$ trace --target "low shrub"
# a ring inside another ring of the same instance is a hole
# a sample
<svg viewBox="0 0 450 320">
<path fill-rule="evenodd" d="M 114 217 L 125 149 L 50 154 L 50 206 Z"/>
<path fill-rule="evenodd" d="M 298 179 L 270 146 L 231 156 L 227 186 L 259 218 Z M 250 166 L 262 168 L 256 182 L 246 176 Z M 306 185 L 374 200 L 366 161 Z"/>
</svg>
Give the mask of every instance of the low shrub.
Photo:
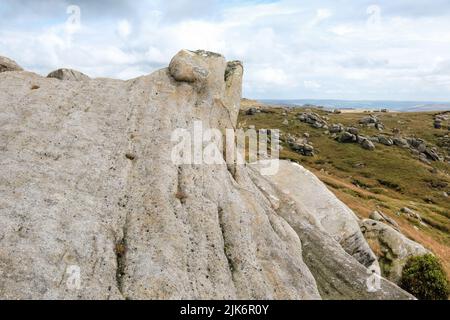
<svg viewBox="0 0 450 320">
<path fill-rule="evenodd" d="M 441 264 L 436 257 L 430 254 L 421 256 L 413 257 L 408 260 L 402 271 L 402 278 L 399 286 L 421 300 L 447 300 L 449 296 L 450 292 L 449 282 Z"/>
</svg>

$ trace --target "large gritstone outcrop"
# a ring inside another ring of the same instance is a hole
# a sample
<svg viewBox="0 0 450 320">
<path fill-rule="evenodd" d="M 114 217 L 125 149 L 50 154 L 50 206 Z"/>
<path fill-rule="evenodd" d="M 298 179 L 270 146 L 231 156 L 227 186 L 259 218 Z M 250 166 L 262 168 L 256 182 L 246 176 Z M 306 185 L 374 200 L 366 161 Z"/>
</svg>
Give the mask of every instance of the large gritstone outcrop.
<svg viewBox="0 0 450 320">
<path fill-rule="evenodd" d="M 63 81 L 16 69 L 0 73 L 0 299 L 408 299 L 414 298 L 383 278 L 379 289 L 371 290 L 367 284 L 369 277 L 377 277 L 367 267 L 374 264 L 373 255 L 356 228 L 355 218 L 342 203 L 335 209 L 329 194 L 324 195 L 328 208 L 321 211 L 320 204 L 314 205 L 314 195 L 306 202 L 292 182 L 283 187 L 283 179 L 263 177 L 255 166 L 216 164 L 175 164 L 171 156 L 174 144 L 171 138 L 174 130 L 181 128 L 192 130 L 195 122 L 201 122 L 203 128 L 234 129 L 239 109 L 243 68 L 240 62 L 227 63 L 223 56 L 208 52 L 183 50 L 174 57 L 169 67 L 145 76 L 127 81 L 83 77 L 82 81 Z M 283 163 L 278 174 L 293 169 Z M 316 178 L 307 175 L 305 182 Z M 327 216 L 337 214 L 339 218 Z"/>
</svg>

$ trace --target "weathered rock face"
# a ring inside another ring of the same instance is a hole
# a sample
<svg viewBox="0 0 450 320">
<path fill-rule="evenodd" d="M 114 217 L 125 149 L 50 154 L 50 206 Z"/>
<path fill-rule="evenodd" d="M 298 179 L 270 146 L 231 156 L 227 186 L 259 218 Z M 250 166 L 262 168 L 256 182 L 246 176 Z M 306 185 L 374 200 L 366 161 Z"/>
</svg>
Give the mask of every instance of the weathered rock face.
<svg viewBox="0 0 450 320">
<path fill-rule="evenodd" d="M 0 77 L 0 299 L 271 299 L 409 299 L 413 297 L 382 278 L 380 291 L 368 292 L 365 281 L 370 274 L 366 266 L 374 257 L 358 230 L 356 217 L 341 203 L 335 209 L 329 193 L 323 196 L 328 208 L 323 210 L 316 204 L 302 196 L 293 181 L 284 188 L 264 178 L 253 168 L 237 165 L 232 171 L 228 165 L 179 165 L 172 161 L 172 132 L 178 128 L 192 129 L 195 121 L 201 121 L 204 128 L 234 128 L 241 94 L 242 65 L 236 62 L 227 63 L 221 55 L 200 51 L 181 51 L 172 61 L 169 68 L 129 81 L 94 79 L 87 81 L 57 81 L 26 72 L 3 72 Z M 304 181 L 321 192 L 318 181 L 305 171 Z M 81 275 L 79 286 L 71 286 L 74 267 Z M 30 82 L 38 89 L 30 90 Z"/>
<path fill-rule="evenodd" d="M 66 69 L 62 68 L 64 69 L 59 69 L 52 72 L 46 77 L 51 78 L 55 78 L 60 80 L 71 81 L 85 81 L 90 79 L 88 76 L 78 71 L 70 69 Z"/>
<path fill-rule="evenodd" d="M 0 73 L 4 72 L 13 71 L 22 71 L 23 69 L 14 61 L 8 58 L 0 56 Z"/>
<path fill-rule="evenodd" d="M 361 230 L 363 231 L 364 235 L 369 241 L 378 257 L 383 275 L 393 282 L 398 283 L 401 278 L 403 268 L 407 261 L 410 257 L 423 255 L 429 253 L 423 246 L 407 238 L 392 227 L 381 222 L 369 219 L 361 221 Z"/>
</svg>

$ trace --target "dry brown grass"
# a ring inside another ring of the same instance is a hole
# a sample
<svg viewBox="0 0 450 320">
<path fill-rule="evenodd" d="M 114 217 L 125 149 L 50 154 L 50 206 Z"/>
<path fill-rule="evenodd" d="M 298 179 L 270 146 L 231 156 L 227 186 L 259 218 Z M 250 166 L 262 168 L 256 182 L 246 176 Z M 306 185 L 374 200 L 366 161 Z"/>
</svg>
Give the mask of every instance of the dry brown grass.
<svg viewBox="0 0 450 320">
<path fill-rule="evenodd" d="M 443 263 L 446 272 L 450 276 L 450 201 L 442 196 L 444 189 L 433 187 L 432 183 L 445 184 L 450 188 L 450 165 L 443 162 L 434 162 L 431 166 L 414 159 L 409 151 L 401 148 L 378 145 L 375 151 L 369 152 L 354 144 L 341 144 L 323 134 L 323 130 L 314 128 L 295 119 L 302 110 L 294 110 L 283 116 L 284 109 L 271 108 L 274 113 L 260 113 L 249 117 L 242 111 L 239 120 L 243 128 L 253 125 L 257 128 L 279 128 L 281 132 L 300 137 L 307 131 L 310 135 L 310 139 L 317 151 L 316 157 L 304 157 L 294 152 L 285 144 L 280 156 L 283 159 L 288 159 L 299 163 L 315 173 L 341 201 L 347 205 L 361 218 L 367 218 L 375 210 L 380 210 L 398 223 L 403 233 L 408 237 L 420 243 L 436 254 Z M 416 136 L 424 139 L 433 145 L 439 137 L 447 133 L 446 130 L 433 129 L 433 111 L 422 113 L 378 113 L 377 115 L 386 126 L 385 135 L 392 135 L 393 128 L 398 128 L 403 136 Z M 341 123 L 347 126 L 357 126 L 359 120 L 368 113 L 343 113 L 337 115 L 329 114 L 330 123 Z M 401 207 L 409 207 L 419 212 L 427 225 L 423 225 L 406 217 L 397 215 Z M 370 136 L 381 134 L 377 131 L 370 128 L 360 128 L 363 134 Z M 246 109 L 252 105 L 253 101 L 245 100 Z M 290 121 L 287 125 L 283 122 L 285 117 Z M 324 113 L 320 110 L 316 110 L 320 114 Z M 355 166 L 362 162 L 363 166 Z"/>
</svg>

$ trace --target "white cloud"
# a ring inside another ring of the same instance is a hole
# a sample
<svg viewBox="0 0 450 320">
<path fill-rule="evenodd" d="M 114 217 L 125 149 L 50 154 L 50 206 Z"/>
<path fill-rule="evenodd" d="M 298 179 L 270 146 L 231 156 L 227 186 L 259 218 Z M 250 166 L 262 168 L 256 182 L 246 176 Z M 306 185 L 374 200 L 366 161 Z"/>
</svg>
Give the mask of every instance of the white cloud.
<svg viewBox="0 0 450 320">
<path fill-rule="evenodd" d="M 309 80 L 305 80 L 304 79 L 303 84 L 306 89 L 317 89 L 321 88 L 321 86 L 317 81 Z"/>
<path fill-rule="evenodd" d="M 128 20 L 124 19 L 119 21 L 117 27 L 117 31 L 120 37 L 125 38 L 127 38 L 131 33 L 132 32 L 132 28 Z"/>
<path fill-rule="evenodd" d="M 125 79 L 148 73 L 167 64 L 175 53 L 182 48 L 211 50 L 222 53 L 229 59 L 241 59 L 245 64 L 244 93 L 247 97 L 266 98 L 310 98 L 450 100 L 450 63 L 450 4 L 439 0 L 439 9 L 428 3 L 425 15 L 421 0 L 400 1 L 394 5 L 386 0 L 377 0 L 380 10 L 368 9 L 372 2 L 364 0 L 347 7 L 334 1 L 319 0 L 312 4 L 289 0 L 261 3 L 256 0 L 243 2 L 200 1 L 193 5 L 184 0 L 177 0 L 176 5 L 161 1 L 133 2 L 134 6 L 109 4 L 107 14 L 101 15 L 104 10 L 103 5 L 80 1 L 82 27 L 70 36 L 64 26 L 67 16 L 64 6 L 55 7 L 51 10 L 40 10 L 36 16 L 36 6 L 21 5 L 19 10 L 0 12 L 0 54 L 11 57 L 30 70 L 45 74 L 59 67 L 72 67 L 93 76 L 105 76 Z M 24 1 L 17 0 L 9 5 L 14 6 Z"/>
</svg>

